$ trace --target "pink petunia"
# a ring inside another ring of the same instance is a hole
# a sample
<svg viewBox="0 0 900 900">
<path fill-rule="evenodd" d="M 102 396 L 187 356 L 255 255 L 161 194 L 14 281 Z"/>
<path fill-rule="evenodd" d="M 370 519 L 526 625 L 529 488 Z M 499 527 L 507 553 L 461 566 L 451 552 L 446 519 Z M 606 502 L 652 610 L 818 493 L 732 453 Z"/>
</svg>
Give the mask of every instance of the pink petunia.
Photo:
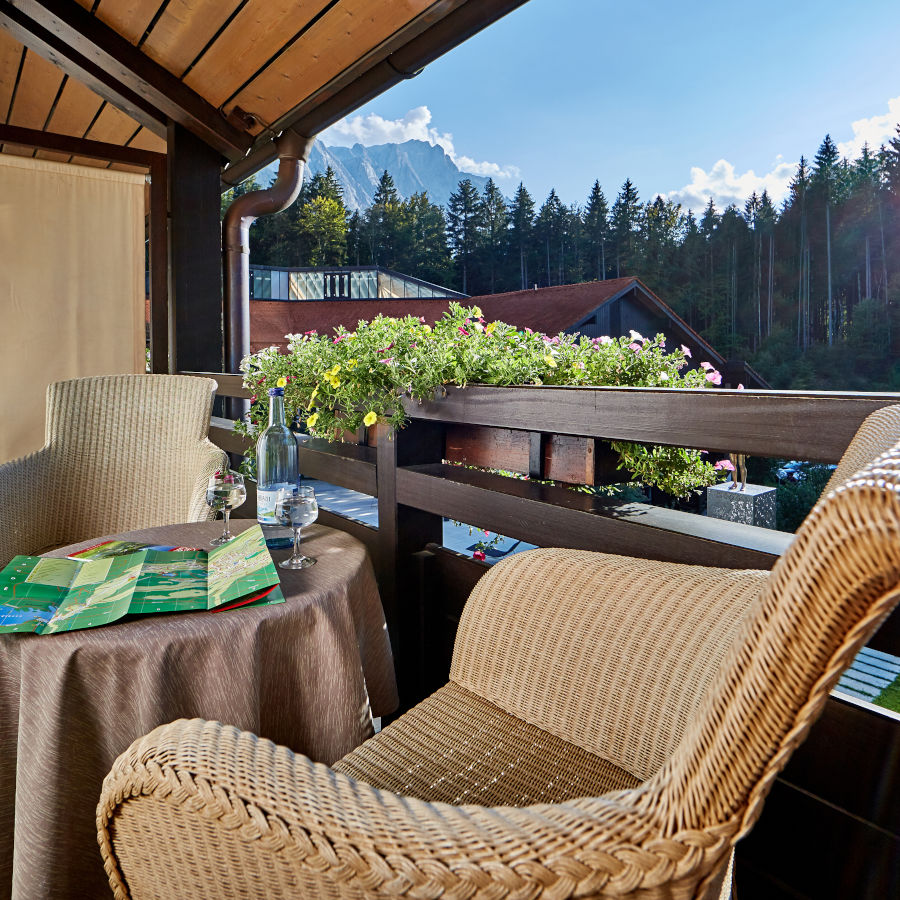
<svg viewBox="0 0 900 900">
<path fill-rule="evenodd" d="M 632 349 L 635 353 L 639 353 L 643 349 L 641 345 L 635 342 L 633 342 L 628 345 L 629 349 Z"/>
<path fill-rule="evenodd" d="M 741 383 L 739 383 L 736 389 L 739 390 L 743 390 L 745 389 L 743 384 Z"/>
<path fill-rule="evenodd" d="M 708 371 L 705 379 L 715 385 L 721 385 L 722 379 L 721 375 L 718 371 L 714 370 Z"/>
<path fill-rule="evenodd" d="M 692 354 L 690 348 L 683 344 L 682 343 L 681 349 L 684 354 L 686 358 L 691 358 Z"/>
<path fill-rule="evenodd" d="M 424 316 L 420 316 L 418 320 L 420 324 L 426 324 L 426 321 Z"/>
<path fill-rule="evenodd" d="M 378 361 L 384 364 L 389 364 L 393 363 L 393 358 L 385 358 Z"/>
<path fill-rule="evenodd" d="M 716 470 L 722 470 L 732 472 L 736 469 L 729 459 L 722 459 L 715 463 L 714 468 Z"/>
<path fill-rule="evenodd" d="M 462 326 L 458 327 L 458 330 L 461 334 L 465 336 L 469 336 L 469 332 L 463 327 Z"/>
<path fill-rule="evenodd" d="M 707 371 L 714 370 L 714 367 L 709 362 L 705 361 L 700 363 L 700 367 L 705 370 Z"/>
</svg>

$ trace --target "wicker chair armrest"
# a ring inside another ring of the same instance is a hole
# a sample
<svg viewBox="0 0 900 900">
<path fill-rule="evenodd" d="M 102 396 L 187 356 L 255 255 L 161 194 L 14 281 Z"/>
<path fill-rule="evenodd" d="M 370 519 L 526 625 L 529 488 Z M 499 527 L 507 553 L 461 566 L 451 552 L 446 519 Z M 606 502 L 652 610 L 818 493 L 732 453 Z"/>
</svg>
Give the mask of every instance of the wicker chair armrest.
<svg viewBox="0 0 900 900">
<path fill-rule="evenodd" d="M 555 897 L 624 897 L 672 881 L 695 885 L 716 874 L 730 851 L 730 828 L 660 837 L 634 809 L 635 791 L 572 803 L 521 808 L 461 806 L 429 803 L 378 790 L 249 733 L 213 721 L 181 720 L 161 727 L 135 742 L 116 762 L 105 781 L 97 812 L 98 840 L 115 897 L 143 896 L 274 897 L 423 897 L 428 896 Z"/>
<path fill-rule="evenodd" d="M 52 478 L 52 456 L 48 447 L 0 465 L 0 567 L 4 566 L 17 554 L 35 554 L 56 543 L 56 537 L 53 531 L 53 523 L 60 517 L 60 509 L 57 503 L 63 503 L 65 498 L 54 498 L 51 493 L 57 489 Z"/>
<path fill-rule="evenodd" d="M 186 522 L 206 521 L 215 518 L 215 512 L 206 504 L 206 491 L 209 478 L 225 464 L 225 452 L 208 439 L 204 439 L 198 445 L 192 457 L 185 460 L 183 464 L 186 478 L 191 480 Z"/>
</svg>

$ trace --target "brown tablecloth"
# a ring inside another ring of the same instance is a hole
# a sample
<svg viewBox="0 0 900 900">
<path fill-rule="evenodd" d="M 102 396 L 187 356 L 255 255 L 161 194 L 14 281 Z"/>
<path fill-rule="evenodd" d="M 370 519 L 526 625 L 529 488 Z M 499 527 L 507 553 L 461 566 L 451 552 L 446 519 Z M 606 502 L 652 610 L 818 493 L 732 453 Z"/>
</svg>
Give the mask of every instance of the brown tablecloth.
<svg viewBox="0 0 900 900">
<path fill-rule="evenodd" d="M 371 714 L 383 715 L 397 707 L 397 697 L 391 653 L 373 570 L 363 545 L 345 533 L 315 524 L 304 530 L 303 552 L 318 558 L 318 565 L 302 571 L 279 570 L 286 604 L 224 611 L 155 615 L 98 628 L 45 636 L 0 634 L 0 896 L 24 900 L 111 897 L 96 839 L 95 812 L 103 779 L 117 756 L 135 739 L 159 725 L 181 717 L 201 717 L 235 725 L 330 764 L 372 734 Z M 114 536 L 156 543 L 203 547 L 223 528 L 220 522 L 163 527 Z M 49 553 L 60 557 L 95 540 Z M 235 519 L 231 529 L 239 531 L 255 523 Z M 289 551 L 272 551 L 277 562 Z"/>
</svg>

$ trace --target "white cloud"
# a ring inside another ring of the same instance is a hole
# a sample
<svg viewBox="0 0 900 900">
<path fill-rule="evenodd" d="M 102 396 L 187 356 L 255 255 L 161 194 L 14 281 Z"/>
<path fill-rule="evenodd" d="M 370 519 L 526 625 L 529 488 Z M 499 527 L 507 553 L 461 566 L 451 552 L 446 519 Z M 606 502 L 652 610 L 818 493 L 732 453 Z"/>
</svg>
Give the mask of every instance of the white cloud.
<svg viewBox="0 0 900 900">
<path fill-rule="evenodd" d="M 850 140 L 838 143 L 837 147 L 841 156 L 852 160 L 858 158 L 864 144 L 868 143 L 870 150 L 875 153 L 882 143 L 886 143 L 891 138 L 896 136 L 896 127 L 900 119 L 900 96 L 888 100 L 888 112 L 883 115 L 857 120 L 852 123 L 853 136 Z"/>
<path fill-rule="evenodd" d="M 708 172 L 699 166 L 691 167 L 691 181 L 681 189 L 669 192 L 665 196 L 676 203 L 680 203 L 684 209 L 692 209 L 698 213 L 705 207 L 711 196 L 719 212 L 732 202 L 740 208 L 755 190 L 758 195 L 767 190 L 774 205 L 778 205 L 787 195 L 790 182 L 796 170 L 796 162 L 782 162 L 780 154 L 773 169 L 764 175 L 758 175 L 751 169 L 741 173 L 736 172 L 734 165 L 724 159 L 718 160 Z"/>
<path fill-rule="evenodd" d="M 322 142 L 329 145 L 348 146 L 358 143 L 369 146 L 387 143 L 401 143 L 408 140 L 419 140 L 441 147 L 462 172 L 489 176 L 496 179 L 520 179 L 520 171 L 516 166 L 484 161 L 479 162 L 468 156 L 456 154 L 452 134 L 440 132 L 431 126 L 432 115 L 427 106 L 420 106 L 410 110 L 402 118 L 390 120 L 373 113 L 348 117 L 332 125 L 320 135 Z"/>
</svg>

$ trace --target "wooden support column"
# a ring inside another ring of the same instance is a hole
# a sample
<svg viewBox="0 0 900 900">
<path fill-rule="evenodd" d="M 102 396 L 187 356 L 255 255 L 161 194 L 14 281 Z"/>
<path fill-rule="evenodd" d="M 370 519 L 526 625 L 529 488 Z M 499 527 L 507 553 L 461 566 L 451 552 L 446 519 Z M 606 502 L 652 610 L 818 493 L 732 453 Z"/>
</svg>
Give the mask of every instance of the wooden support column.
<svg viewBox="0 0 900 900">
<path fill-rule="evenodd" d="M 444 429 L 440 423 L 413 421 L 399 432 L 380 434 L 377 447 L 377 480 L 379 525 L 378 579 L 394 654 L 402 711 L 424 697 L 422 679 L 421 652 L 425 638 L 422 627 L 425 617 L 421 608 L 420 572 L 412 555 L 423 550 L 428 543 L 442 544 L 442 516 L 397 503 L 397 467 L 439 462 L 444 454 Z"/>
<path fill-rule="evenodd" d="M 221 372 L 223 364 L 221 232 L 220 217 L 220 173 L 223 160 L 219 153 L 178 125 L 170 122 L 168 132 L 169 194 L 172 282 L 174 310 L 174 370 Z"/>
</svg>

